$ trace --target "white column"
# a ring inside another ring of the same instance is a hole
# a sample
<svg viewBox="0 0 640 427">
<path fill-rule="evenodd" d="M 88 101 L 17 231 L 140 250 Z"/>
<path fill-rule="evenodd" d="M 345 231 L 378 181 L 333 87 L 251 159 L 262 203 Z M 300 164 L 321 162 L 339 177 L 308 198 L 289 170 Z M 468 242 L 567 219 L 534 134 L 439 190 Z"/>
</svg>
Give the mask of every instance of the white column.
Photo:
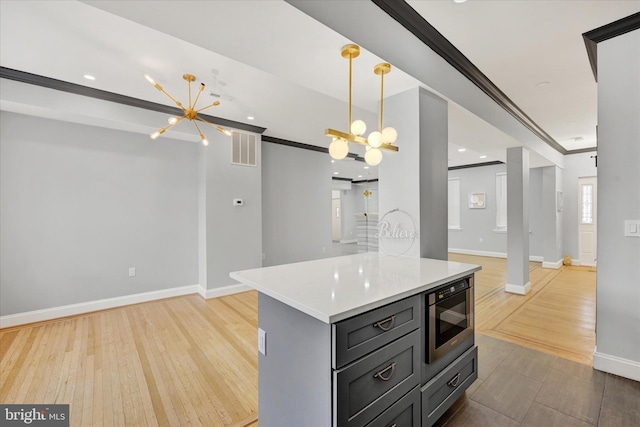
<svg viewBox="0 0 640 427">
<path fill-rule="evenodd" d="M 507 242 L 507 283 L 505 287 L 505 291 L 523 295 L 529 292 L 531 285 L 529 278 L 529 151 L 523 147 L 507 148 L 507 227 L 508 231 Z"/>
<path fill-rule="evenodd" d="M 399 220 L 408 215 L 418 231 L 418 236 L 402 256 L 422 257 L 446 260 L 448 256 L 447 203 L 447 157 L 448 135 L 448 111 L 447 102 L 430 92 L 420 88 L 416 88 L 387 98 L 384 105 L 385 109 L 384 126 L 394 126 L 398 132 L 398 152 L 384 152 L 384 156 L 379 168 L 379 202 L 380 222 L 386 214 L 397 208 L 407 215 L 395 214 L 386 217 Z M 407 239 L 393 243 L 392 249 L 398 249 L 391 255 L 399 254 L 407 245 Z M 380 251 L 384 252 L 388 242 L 380 241 Z"/>
<path fill-rule="evenodd" d="M 543 254 L 543 267 L 558 269 L 562 266 L 563 259 L 562 236 L 562 217 L 563 201 L 564 197 L 562 193 L 562 169 L 556 166 L 551 166 L 543 168 L 542 184 L 543 188 L 542 198 L 543 232 L 544 239 Z"/>
</svg>

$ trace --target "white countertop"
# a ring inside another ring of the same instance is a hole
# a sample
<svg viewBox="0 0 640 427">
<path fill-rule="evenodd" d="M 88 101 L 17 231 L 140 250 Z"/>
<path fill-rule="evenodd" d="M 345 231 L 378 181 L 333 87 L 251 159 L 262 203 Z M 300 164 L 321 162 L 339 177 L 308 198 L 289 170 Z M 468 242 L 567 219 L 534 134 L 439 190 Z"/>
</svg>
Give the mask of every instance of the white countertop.
<svg viewBox="0 0 640 427">
<path fill-rule="evenodd" d="M 421 258 L 396 257 L 370 252 L 359 254 L 234 272 L 230 273 L 230 277 L 298 310 L 329 324 L 336 322 L 438 286 L 470 274 L 482 268 L 477 265 Z"/>
</svg>

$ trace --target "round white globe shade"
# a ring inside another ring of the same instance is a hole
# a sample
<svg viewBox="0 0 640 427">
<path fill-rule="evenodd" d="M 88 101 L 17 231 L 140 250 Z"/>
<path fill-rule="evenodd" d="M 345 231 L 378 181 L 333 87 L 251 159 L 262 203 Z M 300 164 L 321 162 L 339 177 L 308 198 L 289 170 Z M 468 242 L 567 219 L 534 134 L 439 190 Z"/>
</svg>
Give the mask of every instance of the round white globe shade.
<svg viewBox="0 0 640 427">
<path fill-rule="evenodd" d="M 382 145 L 383 137 L 381 133 L 377 131 L 376 131 L 369 133 L 368 142 L 369 146 L 375 148 L 379 147 Z"/>
<path fill-rule="evenodd" d="M 345 140 L 339 139 L 335 139 L 337 140 L 332 141 L 329 147 L 330 156 L 334 159 L 338 160 L 343 159 L 347 156 L 348 152 L 348 144 Z"/>
<path fill-rule="evenodd" d="M 364 121 L 360 120 L 355 120 L 351 125 L 351 133 L 354 135 L 359 136 L 363 135 L 366 131 L 366 124 Z"/>
<path fill-rule="evenodd" d="M 385 144 L 393 144 L 397 139 L 397 135 L 398 137 L 397 131 L 392 127 L 387 127 L 382 130 L 382 139 Z"/>
<path fill-rule="evenodd" d="M 367 150 L 365 154 L 365 162 L 371 166 L 375 166 L 379 164 L 381 162 L 382 158 L 382 153 L 380 149 L 376 148 L 372 148 L 368 150 Z"/>
</svg>

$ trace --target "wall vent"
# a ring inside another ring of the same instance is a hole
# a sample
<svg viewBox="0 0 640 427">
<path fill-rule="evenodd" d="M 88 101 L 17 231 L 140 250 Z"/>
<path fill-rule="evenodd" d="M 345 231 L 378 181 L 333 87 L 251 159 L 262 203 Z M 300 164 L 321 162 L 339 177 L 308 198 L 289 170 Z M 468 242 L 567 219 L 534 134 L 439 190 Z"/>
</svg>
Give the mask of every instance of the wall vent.
<svg viewBox="0 0 640 427">
<path fill-rule="evenodd" d="M 252 166 L 257 166 L 257 138 L 255 134 L 244 133 L 236 131 L 234 131 L 232 135 L 232 146 L 231 155 L 232 153 L 231 163 L 235 165 Z"/>
</svg>

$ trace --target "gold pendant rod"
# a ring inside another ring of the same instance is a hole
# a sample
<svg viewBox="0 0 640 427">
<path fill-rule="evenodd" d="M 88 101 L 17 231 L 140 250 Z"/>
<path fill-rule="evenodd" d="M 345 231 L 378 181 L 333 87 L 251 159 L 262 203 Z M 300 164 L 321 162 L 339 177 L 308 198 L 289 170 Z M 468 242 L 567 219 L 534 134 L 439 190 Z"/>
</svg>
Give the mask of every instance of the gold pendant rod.
<svg viewBox="0 0 640 427">
<path fill-rule="evenodd" d="M 201 82 L 200 87 L 195 100 L 194 99 L 193 106 L 190 108 L 195 108 L 195 106 L 197 103 L 201 94 L 203 91 L 205 87 L 205 84 Z"/>
<path fill-rule="evenodd" d="M 382 132 L 383 120 L 383 103 L 384 83 L 384 73 L 381 73 L 381 80 L 380 101 L 380 116 L 379 131 Z"/>
</svg>

